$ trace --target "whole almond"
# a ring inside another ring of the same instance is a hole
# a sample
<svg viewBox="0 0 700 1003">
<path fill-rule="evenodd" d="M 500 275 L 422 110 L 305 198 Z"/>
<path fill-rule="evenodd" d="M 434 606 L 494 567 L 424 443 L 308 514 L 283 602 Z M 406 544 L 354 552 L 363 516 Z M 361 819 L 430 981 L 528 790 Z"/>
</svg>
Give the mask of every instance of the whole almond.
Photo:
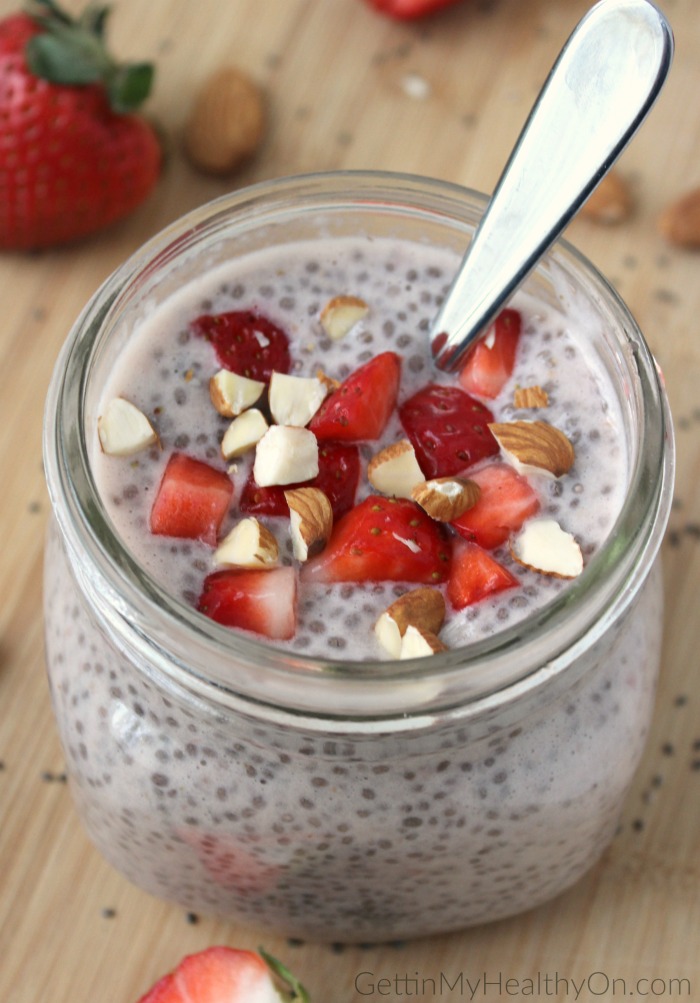
<svg viewBox="0 0 700 1003">
<path fill-rule="evenodd" d="M 265 128 L 265 112 L 263 96 L 257 84 L 235 67 L 226 67 L 217 71 L 207 79 L 198 93 L 185 126 L 184 139 L 185 152 L 194 166 L 206 173 L 217 175 L 228 175 L 256 151 L 262 140 Z"/>
<path fill-rule="evenodd" d="M 661 234 L 673 245 L 690 249 L 700 247 L 700 187 L 690 191 L 669 205 L 660 216 L 658 220 L 658 228 Z"/>
<path fill-rule="evenodd" d="M 605 224 L 614 224 L 622 222 L 630 216 L 633 207 L 631 194 L 627 182 L 615 171 L 610 171 L 599 183 L 581 209 L 581 214 L 592 220 Z"/>
<path fill-rule="evenodd" d="M 565 475 L 571 468 L 575 459 L 574 448 L 567 436 L 553 425 L 543 421 L 514 421 L 505 423 L 491 423 L 488 427 L 498 442 L 505 457 L 517 467 L 548 474 L 556 478 Z"/>
</svg>

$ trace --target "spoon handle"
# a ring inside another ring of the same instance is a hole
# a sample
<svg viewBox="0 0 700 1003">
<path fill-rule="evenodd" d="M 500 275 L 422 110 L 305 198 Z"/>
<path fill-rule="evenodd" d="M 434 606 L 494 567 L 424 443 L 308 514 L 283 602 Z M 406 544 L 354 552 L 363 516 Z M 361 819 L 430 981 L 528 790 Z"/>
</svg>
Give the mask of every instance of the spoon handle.
<svg viewBox="0 0 700 1003">
<path fill-rule="evenodd" d="M 444 371 L 457 368 L 470 344 L 481 333 L 559 235 L 615 161 L 649 111 L 669 71 L 673 52 L 673 35 L 667 20 L 649 0 L 600 0 L 580 22 L 557 59 L 532 110 L 432 328 L 430 337 L 435 364 Z"/>
</svg>

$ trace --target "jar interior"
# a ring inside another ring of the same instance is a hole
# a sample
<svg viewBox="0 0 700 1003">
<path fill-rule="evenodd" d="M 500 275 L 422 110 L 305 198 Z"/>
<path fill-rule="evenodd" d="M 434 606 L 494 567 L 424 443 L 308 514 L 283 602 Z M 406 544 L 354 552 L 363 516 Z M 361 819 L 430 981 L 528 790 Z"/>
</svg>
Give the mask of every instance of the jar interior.
<svg viewBox="0 0 700 1003">
<path fill-rule="evenodd" d="M 608 541 L 568 590 L 531 616 L 496 636 L 424 661 L 361 663 L 294 657 L 219 627 L 168 595 L 121 546 L 103 506 L 90 469 L 90 443 L 95 441 L 99 395 L 106 377 L 142 319 L 201 272 L 266 246 L 338 235 L 388 236 L 429 243 L 462 254 L 486 204 L 482 196 L 438 182 L 350 175 L 347 180 L 349 195 L 343 196 L 342 180 L 314 179 L 255 188 L 194 213 L 153 240 L 110 279 L 80 319 L 57 370 L 56 407 L 59 414 L 51 450 L 55 448 L 72 514 L 61 528 L 76 542 L 76 525 L 94 560 L 107 616 L 135 616 L 132 644 L 159 651 L 163 668 L 194 684 L 261 700 L 256 664 L 266 664 L 269 697 L 282 706 L 341 708 L 341 713 L 398 714 L 496 694 L 561 656 L 569 659 L 576 643 L 629 586 L 641 554 L 658 545 L 658 524 L 649 518 L 667 503 L 670 460 L 663 401 L 652 359 L 630 314 L 603 278 L 570 247 L 559 243 L 525 282 L 523 292 L 572 316 L 585 311 L 588 350 L 595 353 L 618 391 L 629 453 L 628 498 Z M 308 694 L 310 677 L 320 684 L 317 695 Z"/>
</svg>

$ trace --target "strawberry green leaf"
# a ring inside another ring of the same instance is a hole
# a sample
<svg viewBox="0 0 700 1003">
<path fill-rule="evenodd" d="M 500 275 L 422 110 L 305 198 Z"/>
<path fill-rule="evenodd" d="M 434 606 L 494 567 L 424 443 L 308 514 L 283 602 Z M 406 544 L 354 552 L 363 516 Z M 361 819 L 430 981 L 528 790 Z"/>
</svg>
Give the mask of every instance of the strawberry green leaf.
<svg viewBox="0 0 700 1003">
<path fill-rule="evenodd" d="M 79 21 L 80 26 L 86 31 L 91 33 L 101 40 L 105 38 L 105 32 L 106 24 L 111 8 L 109 7 L 102 7 L 88 6 L 82 14 Z"/>
<path fill-rule="evenodd" d="M 52 27 L 51 31 L 36 35 L 29 40 L 26 49 L 27 62 L 32 73 L 53 83 L 69 85 L 81 85 L 93 83 L 102 79 L 109 66 L 109 62 L 102 47 L 78 29 L 71 26 L 57 25 Z"/>
<path fill-rule="evenodd" d="M 153 66 L 144 63 L 120 65 L 111 58 L 105 45 L 105 30 L 110 8 L 102 5 L 89 5 L 78 19 L 71 18 L 52 0 L 31 0 L 27 11 L 42 31 L 28 41 L 25 52 L 29 69 L 35 76 L 53 83 L 71 86 L 83 86 L 100 83 L 104 86 L 112 108 L 117 113 L 133 112 L 150 94 L 154 73 Z"/>
<path fill-rule="evenodd" d="M 281 980 L 291 993 L 290 1000 L 299 1001 L 299 1003 L 310 1003 L 310 998 L 308 993 L 300 982 L 289 970 L 284 964 L 264 950 L 263 948 L 259 948 L 259 953 L 274 975 Z"/>
<path fill-rule="evenodd" d="M 107 88 L 111 106 L 115 112 L 126 113 L 134 110 L 146 99 L 150 92 L 154 74 L 153 65 L 146 63 L 130 64 L 116 69 L 108 79 Z"/>
<path fill-rule="evenodd" d="M 57 20 L 66 24 L 70 24 L 74 23 L 73 19 L 65 12 L 52 0 L 32 0 L 27 5 L 27 13 L 35 19 L 45 18 L 50 21 Z"/>
</svg>

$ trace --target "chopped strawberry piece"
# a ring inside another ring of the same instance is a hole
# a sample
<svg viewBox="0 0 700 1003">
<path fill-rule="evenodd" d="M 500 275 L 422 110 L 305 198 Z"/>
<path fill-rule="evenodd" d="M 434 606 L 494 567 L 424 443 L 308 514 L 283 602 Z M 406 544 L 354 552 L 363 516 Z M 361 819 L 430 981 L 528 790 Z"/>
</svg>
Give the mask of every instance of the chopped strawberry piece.
<svg viewBox="0 0 700 1003">
<path fill-rule="evenodd" d="M 513 309 L 504 309 L 496 318 L 485 335 L 474 345 L 459 376 L 460 385 L 469 393 L 487 399 L 495 399 L 513 372 L 522 325 L 521 313 Z"/>
<path fill-rule="evenodd" d="M 467 540 L 474 541 L 486 549 L 492 549 L 504 543 L 512 532 L 517 531 L 525 521 L 539 511 L 540 503 L 538 495 L 527 479 L 506 464 L 494 463 L 470 474 L 470 479 L 478 484 L 482 494 L 476 504 L 451 523 L 454 529 Z"/>
<path fill-rule="evenodd" d="M 448 579 L 452 544 L 446 537 L 442 527 L 428 516 L 411 500 L 388 498 L 372 495 L 356 506 L 337 523 L 326 549 L 317 557 L 308 562 L 301 575 L 310 583 L 401 581 L 437 584 Z"/>
<path fill-rule="evenodd" d="M 150 522 L 151 533 L 161 535 L 200 540 L 213 546 L 216 542 L 218 531 L 229 507 L 233 494 L 233 485 L 227 474 L 185 454 L 172 453 L 164 473 L 151 511 Z"/>
<path fill-rule="evenodd" d="M 270 966 L 257 952 L 220 946 L 215 946 L 183 958 L 173 972 L 162 978 L 140 999 L 138 1003 L 278 1003 L 291 996 L 284 996 L 275 988 Z M 309 998 L 296 982 L 293 987 L 301 1003 Z"/>
<path fill-rule="evenodd" d="M 356 370 L 343 382 L 339 388 L 328 396 L 308 426 L 320 441 L 360 442 L 377 439 L 381 435 L 396 404 L 401 372 L 401 360 L 395 352 L 385 352 L 376 356 Z"/>
<path fill-rule="evenodd" d="M 258 486 L 251 472 L 242 491 L 239 506 L 241 511 L 251 515 L 289 516 L 289 508 L 283 492 L 292 488 L 305 487 L 317 487 L 325 493 L 331 502 L 334 518 L 338 519 L 353 507 L 360 474 L 360 460 L 358 448 L 353 444 L 325 443 L 319 446 L 319 474 L 312 480 L 291 485 L 264 487 Z"/>
<path fill-rule="evenodd" d="M 221 365 L 228 370 L 248 378 L 265 382 L 269 380 L 273 371 L 288 373 L 291 366 L 291 358 L 287 334 L 266 317 L 251 310 L 226 312 L 214 315 L 203 315 L 192 321 L 192 328 L 195 334 L 211 342 Z"/>
<path fill-rule="evenodd" d="M 499 452 L 499 445 L 487 426 L 494 420 L 492 414 L 484 405 L 456 387 L 428 384 L 399 407 L 400 419 L 406 433 L 414 447 L 420 467 L 427 478 L 431 478 L 459 473 L 478 461 Z"/>
<path fill-rule="evenodd" d="M 460 541 L 454 547 L 452 569 L 447 588 L 447 598 L 455 610 L 460 610 L 484 598 L 520 584 L 518 579 L 476 543 Z"/>
<path fill-rule="evenodd" d="M 296 629 L 296 576 L 293 568 L 284 566 L 267 570 L 242 570 L 228 569 L 215 572 L 206 577 L 196 608 L 210 618 L 223 625 L 251 631 L 275 640 L 287 640 L 293 637 Z"/>
<path fill-rule="evenodd" d="M 401 20 L 408 20 L 423 17 L 451 5 L 455 4 L 458 0 L 367 0 L 372 6 L 391 17 Z"/>
</svg>

